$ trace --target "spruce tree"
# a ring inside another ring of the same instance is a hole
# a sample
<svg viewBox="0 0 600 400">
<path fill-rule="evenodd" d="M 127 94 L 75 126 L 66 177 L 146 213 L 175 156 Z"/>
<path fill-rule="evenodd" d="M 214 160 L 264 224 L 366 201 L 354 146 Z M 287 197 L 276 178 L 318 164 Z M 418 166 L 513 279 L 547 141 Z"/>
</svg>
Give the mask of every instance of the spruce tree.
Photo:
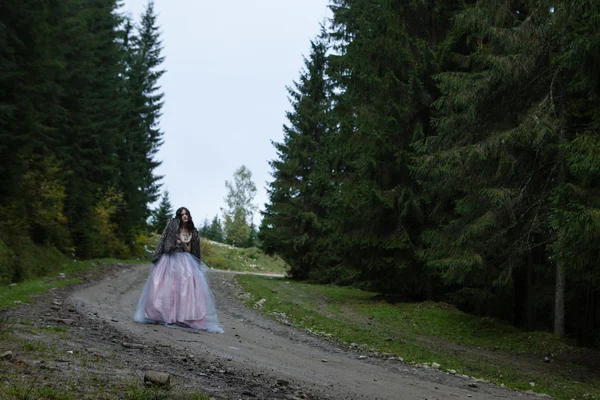
<svg viewBox="0 0 600 400">
<path fill-rule="evenodd" d="M 429 79 L 435 70 L 434 50 L 441 35 L 435 30 L 446 27 L 448 16 L 443 7 L 434 7 L 428 2 L 399 2 L 360 0 L 333 0 L 331 7 L 333 14 L 330 36 L 335 50 L 329 58 L 330 73 L 337 87 L 333 115 L 336 122 L 335 149 L 336 162 L 332 173 L 336 188 L 330 199 L 329 224 L 335 227 L 330 250 L 339 255 L 340 262 L 355 282 L 359 281 L 376 290 L 419 295 L 429 292 L 431 274 L 424 270 L 418 255 L 421 246 L 419 238 L 424 222 L 423 199 L 417 183 L 410 170 L 415 151 L 412 142 L 430 133 L 429 108 L 431 99 L 436 93 Z"/>
<path fill-rule="evenodd" d="M 210 230 L 210 223 L 208 219 L 209 218 L 205 218 L 200 229 L 199 230 L 199 234 L 201 237 L 208 238 L 208 237 Z"/>
<path fill-rule="evenodd" d="M 174 217 L 174 211 L 169 198 L 169 192 L 165 191 L 159 204 L 156 210 L 154 210 L 153 215 L 151 221 L 151 227 L 154 232 L 161 233 L 164 228 L 169 220 Z"/>
<path fill-rule="evenodd" d="M 316 247 L 317 238 L 322 234 L 319 219 L 323 216 L 324 208 L 322 204 L 323 184 L 318 181 L 318 174 L 326 164 L 323 148 L 319 150 L 328 131 L 327 119 L 330 108 L 330 90 L 326 75 L 326 58 L 327 48 L 324 38 L 311 42 L 311 50 L 308 58 L 304 60 L 304 69 L 301 73 L 299 81 L 287 88 L 292 108 L 286 115 L 289 122 L 284 128 L 284 138 L 282 143 L 273 143 L 278 153 L 278 159 L 271 161 L 273 180 L 268 187 L 269 201 L 266 205 L 260 230 L 261 247 L 269 254 L 279 254 L 291 267 L 290 275 L 297 279 L 306 279 L 314 267 L 320 262 Z"/>
<path fill-rule="evenodd" d="M 223 228 L 220 220 L 218 216 L 219 215 L 215 215 L 211 222 L 208 232 L 206 236 L 209 239 L 221 243 L 225 243 L 225 238 Z"/>
<path fill-rule="evenodd" d="M 597 189 L 600 185 L 600 100 L 600 74 L 597 58 L 600 53 L 600 38 L 597 33 L 597 23 L 600 16 L 600 3 L 592 1 L 557 3 L 544 2 L 545 7 L 552 7 L 544 22 L 551 35 L 550 59 L 554 68 L 550 91 L 554 104 L 557 123 L 553 126 L 558 144 L 557 172 L 556 187 L 550 198 L 550 221 L 551 243 L 547 248 L 556 283 L 555 298 L 554 331 L 558 336 L 576 332 L 578 341 L 591 345 L 600 333 L 600 270 L 596 264 L 600 251 L 600 194 Z"/>
<path fill-rule="evenodd" d="M 2 83 L 0 121 L 3 138 L 0 153 L 2 160 L 2 199 L 19 215 L 25 216 L 31 211 L 39 214 L 29 215 L 28 220 L 33 222 L 40 213 L 63 213 L 71 235 L 58 234 L 60 241 L 50 226 L 43 228 L 38 221 L 31 229 L 36 241 L 45 242 L 59 240 L 61 248 L 71 241 L 78 253 L 85 256 L 91 245 L 91 214 L 99 192 L 118 176 L 114 157 L 119 125 L 119 64 L 120 54 L 117 42 L 120 21 L 114 1 L 95 1 L 84 3 L 66 0 L 42 3 L 5 1 L 2 6 L 3 30 L 2 64 L 7 73 L 0 73 L 0 79 L 7 79 Z M 47 171 L 59 169 L 55 176 L 63 176 L 53 186 L 61 199 L 60 205 L 50 198 L 43 200 L 50 192 L 29 197 L 24 191 L 45 187 L 43 175 L 38 170 L 48 167 Z M 47 205 L 55 210 L 39 210 Z"/>
<path fill-rule="evenodd" d="M 67 47 L 66 60 L 68 74 L 63 83 L 65 95 L 61 105 L 68 111 L 68 116 L 60 127 L 62 138 L 60 142 L 62 157 L 66 171 L 66 214 L 77 253 L 81 257 L 89 257 L 99 241 L 104 240 L 94 225 L 94 208 L 104 200 L 116 184 L 120 174 L 117 162 L 117 149 L 121 135 L 121 111 L 123 104 L 120 95 L 123 83 L 120 76 L 123 72 L 121 61 L 123 56 L 119 41 L 121 18 L 117 10 L 118 6 L 116 1 L 90 1 L 79 7 L 75 6 L 82 18 L 64 29 L 61 42 L 71 44 Z"/>
<path fill-rule="evenodd" d="M 125 30 L 127 34 L 124 42 L 127 51 L 126 64 L 126 105 L 123 125 L 125 129 L 119 152 L 121 174 L 120 183 L 128 209 L 123 211 L 121 217 L 124 222 L 121 227 L 122 237 L 127 238 L 131 237 L 129 233 L 143 227 L 150 213 L 148 205 L 156 200 L 158 195 L 160 176 L 155 176 L 154 171 L 161 163 L 154 158 L 162 142 L 163 134 L 158 125 L 163 103 L 158 81 L 165 71 L 159 68 L 165 58 L 161 55 L 162 47 L 153 1 L 149 1 L 136 32 L 132 32 L 131 28 Z"/>
<path fill-rule="evenodd" d="M 547 315 L 556 304 L 555 329 L 558 335 L 563 334 L 565 287 L 585 276 L 588 282 L 593 282 L 594 274 L 580 274 L 582 270 L 593 271 L 590 254 L 596 254 L 597 246 L 581 240 L 596 224 L 591 216 L 599 204 L 589 189 L 588 179 L 595 176 L 588 155 L 595 151 L 593 116 L 597 92 L 590 53 L 577 47 L 578 40 L 593 44 L 590 15 L 586 11 L 592 4 L 559 6 L 545 1 L 524 2 L 480 2 L 466 7 L 455 19 L 456 23 L 448 39 L 448 70 L 436 76 L 442 97 L 434 104 L 436 133 L 422 142 L 423 159 L 416 173 L 436 207 L 430 215 L 435 223 L 423 236 L 428 246 L 423 253 L 428 266 L 436 271 L 448 286 L 449 294 L 454 301 L 475 311 L 499 316 L 531 329 L 538 323 L 536 315 Z M 585 248 L 573 246 L 575 234 Z M 548 288 L 555 285 L 555 296 L 547 296 Z M 580 299 L 588 307 L 593 307 L 589 299 Z M 577 317 L 565 319 L 578 323 Z"/>
<path fill-rule="evenodd" d="M 247 248 L 257 247 L 259 243 L 258 234 L 258 230 L 253 222 L 251 222 L 249 232 L 250 230 L 249 235 L 246 243 L 245 243 L 244 247 Z"/>
<path fill-rule="evenodd" d="M 41 2 L 22 2 L 6 1 L 0 6 L 0 157 L 3 161 L 0 170 L 0 236 L 13 238 L 11 226 L 18 225 L 23 236 L 16 242 L 53 246 L 63 250 L 75 249 L 79 256 L 89 256 L 111 238 L 104 236 L 105 227 L 114 227 L 116 218 L 98 224 L 98 212 L 120 176 L 116 157 L 122 127 L 123 91 L 123 57 L 120 26 L 122 21 L 116 1 L 90 1 L 82 3 L 74 0 Z M 17 252 L 24 246 L 15 246 Z M 19 270 L 20 277 L 27 275 Z M 119 199 L 118 194 L 109 198 Z"/>
</svg>

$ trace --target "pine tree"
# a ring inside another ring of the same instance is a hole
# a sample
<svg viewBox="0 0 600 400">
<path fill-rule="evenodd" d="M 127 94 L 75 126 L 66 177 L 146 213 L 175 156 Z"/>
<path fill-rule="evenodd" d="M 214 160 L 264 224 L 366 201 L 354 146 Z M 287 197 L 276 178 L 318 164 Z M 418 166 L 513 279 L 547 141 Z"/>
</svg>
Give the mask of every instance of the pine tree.
<svg viewBox="0 0 600 400">
<path fill-rule="evenodd" d="M 436 226 L 423 234 L 427 247 L 423 254 L 429 268 L 436 271 L 449 288 L 455 303 L 473 306 L 478 313 L 513 309 L 505 304 L 510 298 L 511 282 L 523 260 L 530 256 L 532 267 L 538 256 L 535 251 L 545 239 L 542 229 L 544 216 L 536 202 L 537 192 L 548 188 L 543 186 L 546 177 L 544 153 L 535 148 L 536 134 L 540 130 L 526 114 L 536 115 L 547 121 L 548 106 L 542 89 L 546 83 L 545 77 L 531 84 L 540 67 L 543 36 L 526 18 L 527 6 L 517 12 L 499 1 L 469 5 L 457 15 L 455 27 L 448 39 L 447 48 L 454 53 L 449 58 L 447 69 L 436 77 L 442 96 L 434 102 L 436 134 L 426 138 L 424 152 L 417 174 L 435 206 L 430 216 Z"/>
<path fill-rule="evenodd" d="M 246 248 L 250 248 L 259 246 L 258 230 L 253 222 L 251 222 L 249 232 L 250 230 L 249 235 L 247 241 L 244 246 Z"/>
<path fill-rule="evenodd" d="M 333 115 L 336 122 L 335 144 L 330 145 L 336 157 L 333 179 L 336 187 L 329 200 L 329 225 L 337 228 L 331 238 L 330 250 L 339 255 L 341 263 L 354 282 L 361 281 L 375 290 L 420 295 L 431 292 L 431 272 L 425 271 L 418 255 L 421 246 L 420 233 L 424 224 L 424 207 L 422 194 L 410 170 L 415 151 L 412 143 L 430 133 L 429 106 L 435 91 L 430 79 L 435 70 L 434 51 L 442 35 L 436 30 L 447 26 L 450 13 L 443 7 L 427 2 L 399 2 L 360 0 L 334 0 L 331 6 L 333 17 L 330 35 L 335 51 L 329 58 L 330 73 L 337 87 Z"/>
<path fill-rule="evenodd" d="M 19 199 L 23 199 L 21 180 L 26 171 L 26 165 L 36 147 L 40 149 L 45 143 L 43 134 L 51 131 L 50 118 L 51 107 L 56 107 L 56 103 L 49 101 L 60 90 L 55 81 L 56 66 L 63 60 L 62 53 L 57 51 L 52 39 L 55 34 L 47 16 L 48 11 L 56 4 L 58 14 L 64 10 L 59 4 L 49 3 L 40 6 L 31 1 L 5 1 L 0 6 L 0 160 L 0 201 L 3 205 L 22 203 Z M 48 54 L 47 59 L 50 69 L 44 73 L 44 64 L 40 54 Z M 26 206 L 20 210 L 22 216 L 26 211 Z"/>
<path fill-rule="evenodd" d="M 97 225 L 99 207 L 119 178 L 116 151 L 120 139 L 123 79 L 123 55 L 120 43 L 120 18 L 116 1 L 88 1 L 83 3 L 74 0 L 39 2 L 10 0 L 0 5 L 0 154 L 2 161 L 0 168 L 0 237 L 17 238 L 17 243 L 7 243 L 15 248 L 15 260 L 20 258 L 18 253 L 31 242 L 45 246 L 52 251 L 52 246 L 65 250 L 74 248 L 80 256 L 89 256 L 111 239 L 100 234 L 104 227 L 113 227 L 116 217 Z M 29 276 L 19 263 L 15 268 L 18 277 Z M 12 233 L 14 224 L 19 226 L 20 237 Z"/>
<path fill-rule="evenodd" d="M 158 82 L 165 71 L 159 68 L 164 59 L 161 55 L 162 47 L 153 1 L 149 1 L 136 34 L 132 33 L 131 25 L 126 25 L 124 44 L 127 50 L 126 67 L 126 94 L 127 104 L 124 117 L 124 125 L 125 129 L 123 141 L 119 148 L 119 154 L 121 173 L 120 183 L 128 209 L 123 211 L 121 217 L 124 222 L 121 227 L 123 238 L 129 238 L 131 232 L 143 227 L 150 213 L 148 205 L 156 200 L 158 195 L 160 176 L 154 175 L 154 171 L 161 163 L 154 158 L 162 142 L 163 134 L 158 125 L 163 103 Z"/>
<path fill-rule="evenodd" d="M 99 241 L 105 240 L 94 226 L 94 210 L 107 196 L 112 198 L 119 175 L 117 159 L 117 148 L 121 134 L 121 111 L 123 103 L 120 95 L 123 84 L 120 76 L 123 72 L 121 63 L 123 55 L 119 42 L 119 30 L 122 20 L 117 11 L 117 1 L 97 1 L 86 2 L 83 6 L 74 5 L 74 12 L 82 16 L 62 30 L 61 43 L 69 43 L 65 56 L 68 73 L 63 82 L 65 96 L 60 106 L 69 111 L 59 130 L 62 134 L 57 151 L 61 153 L 66 172 L 66 214 L 76 251 L 80 257 L 89 257 L 95 251 Z"/>
<path fill-rule="evenodd" d="M 200 229 L 199 230 L 199 234 L 201 237 L 208 238 L 208 237 L 210 230 L 210 223 L 208 219 L 209 218 L 205 218 Z"/>
<path fill-rule="evenodd" d="M 64 213 L 61 225 L 68 224 L 70 235 L 54 233 L 52 227 L 31 226 L 36 241 L 49 242 L 58 240 L 62 249 L 71 241 L 81 255 L 87 255 L 91 241 L 91 215 L 99 190 L 106 187 L 118 175 L 114 156 L 119 123 L 118 100 L 120 52 L 117 43 L 119 19 L 114 1 L 95 1 L 84 3 L 68 0 L 47 2 L 43 4 L 32 2 L 4 2 L 2 6 L 3 30 L 2 64 L 7 73 L 0 73 L 8 81 L 3 81 L 1 128 L 3 138 L 0 153 L 3 163 L 1 188 L 3 200 L 22 210 L 16 214 L 26 216 L 29 212 L 60 215 Z M 44 187 L 44 176 L 37 172 L 40 165 L 61 170 L 54 175 L 62 175 L 59 186 L 53 186 L 61 199 L 59 206 L 54 200 L 35 204 L 27 204 L 32 198 L 25 196 L 24 190 Z M 26 188 L 22 183 L 37 180 Z M 40 210 L 44 206 L 60 208 Z M 33 221 L 36 216 L 30 215 L 27 220 Z"/>
<path fill-rule="evenodd" d="M 170 219 L 174 217 L 174 211 L 171 203 L 169 197 L 169 192 L 165 191 L 159 204 L 156 210 L 154 210 L 150 225 L 154 232 L 160 233 L 165 227 L 167 223 Z"/>
<path fill-rule="evenodd" d="M 324 208 L 321 203 L 324 184 L 318 180 L 319 172 L 329 173 L 324 155 L 324 147 L 319 151 L 328 130 L 327 120 L 330 109 L 330 90 L 325 72 L 327 47 L 324 38 L 311 42 L 311 51 L 308 59 L 304 59 L 304 69 L 301 73 L 299 81 L 287 88 L 292 108 L 287 114 L 289 124 L 284 126 L 284 139 L 282 143 L 273 143 L 278 153 L 278 159 L 271 161 L 274 181 L 269 184 L 269 202 L 264 210 L 260 234 L 262 248 L 269 254 L 279 254 L 291 267 L 290 275 L 297 279 L 305 279 L 320 261 L 316 247 L 318 238 L 322 233 L 319 218 L 323 216 Z"/>
<path fill-rule="evenodd" d="M 209 239 L 221 243 L 225 243 L 225 238 L 223 228 L 220 220 L 218 216 L 219 215 L 215 215 L 211 222 L 208 232 L 206 236 Z"/>
<path fill-rule="evenodd" d="M 585 29 L 567 29 L 575 21 L 586 21 L 586 6 L 555 7 L 552 2 L 530 1 L 526 2 L 480 2 L 466 7 L 456 18 L 456 24 L 448 40 L 449 69 L 437 77 L 442 97 L 434 104 L 437 111 L 435 118 L 436 135 L 423 140 L 423 158 L 417 174 L 435 206 L 431 215 L 436 226 L 424 234 L 428 247 L 423 253 L 429 267 L 435 269 L 448 286 L 453 300 L 476 311 L 512 319 L 516 324 L 534 328 L 539 309 L 544 315 L 556 303 L 557 334 L 562 335 L 561 299 L 566 299 L 564 283 L 578 279 L 569 264 L 590 265 L 590 253 L 578 252 L 577 258 L 564 255 L 573 249 L 571 240 L 563 242 L 566 232 L 575 233 L 581 239 L 595 223 L 593 219 L 585 219 L 583 209 L 593 212 L 598 203 L 587 187 L 587 177 L 594 176 L 592 170 L 585 170 L 586 180 L 578 182 L 570 163 L 588 168 L 590 164 L 582 163 L 595 141 L 587 142 L 585 151 L 576 141 L 594 137 L 593 129 L 584 134 L 591 108 L 579 108 L 584 97 L 588 106 L 594 89 L 591 69 L 579 68 L 589 55 L 579 51 L 579 64 L 563 61 L 571 59 L 577 40 L 592 41 L 591 21 L 581 27 L 590 28 L 585 39 Z M 544 295 L 555 281 L 547 276 L 556 277 L 556 299 Z M 564 32 L 571 32 L 570 42 L 566 40 Z M 598 250 L 592 244 L 591 254 Z"/>
<path fill-rule="evenodd" d="M 600 3 L 593 1 L 582 1 L 557 4 L 542 3 L 547 7 L 552 7 L 544 26 L 551 32 L 551 60 L 554 67 L 550 89 L 551 97 L 554 101 L 557 123 L 554 128 L 558 146 L 557 185 L 550 198 L 550 221 L 551 243 L 548 248 L 556 276 L 554 331 L 559 337 L 574 331 L 581 342 L 591 345 L 600 333 L 600 270 L 597 266 L 597 260 L 600 253 L 600 194 L 597 189 L 600 183 L 600 166 L 598 162 L 600 151 L 600 81 L 597 57 L 600 52 L 600 39 L 596 28 L 600 15 Z"/>
</svg>

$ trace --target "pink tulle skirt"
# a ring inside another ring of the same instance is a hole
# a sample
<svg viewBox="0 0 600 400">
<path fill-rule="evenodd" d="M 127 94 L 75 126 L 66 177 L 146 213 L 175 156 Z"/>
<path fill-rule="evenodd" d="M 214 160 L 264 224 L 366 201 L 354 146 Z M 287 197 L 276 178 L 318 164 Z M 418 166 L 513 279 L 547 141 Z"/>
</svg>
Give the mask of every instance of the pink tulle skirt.
<svg viewBox="0 0 600 400">
<path fill-rule="evenodd" d="M 219 324 L 213 295 L 206 280 L 203 269 L 207 269 L 206 265 L 189 253 L 178 252 L 171 254 L 164 254 L 157 263 L 153 265 L 139 301 L 134 320 L 141 323 L 157 323 L 172 326 L 212 332 L 224 332 Z"/>
</svg>

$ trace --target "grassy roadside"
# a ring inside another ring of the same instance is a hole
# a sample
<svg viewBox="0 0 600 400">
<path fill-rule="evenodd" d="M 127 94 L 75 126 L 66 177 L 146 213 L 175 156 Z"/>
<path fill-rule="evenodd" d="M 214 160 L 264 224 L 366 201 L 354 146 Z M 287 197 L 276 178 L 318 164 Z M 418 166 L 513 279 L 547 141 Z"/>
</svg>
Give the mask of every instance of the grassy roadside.
<svg viewBox="0 0 600 400">
<path fill-rule="evenodd" d="M 248 295 L 245 302 L 263 313 L 334 340 L 368 354 L 389 357 L 401 357 L 407 362 L 423 368 L 434 362 L 441 364 L 441 369 L 448 372 L 454 370 L 458 374 L 485 380 L 512 388 L 545 393 L 559 399 L 600 399 L 600 371 L 591 359 L 597 358 L 599 353 L 571 347 L 546 332 L 522 332 L 507 324 L 488 318 L 481 318 L 466 314 L 445 303 L 389 303 L 372 293 L 355 289 L 297 283 L 285 279 L 255 276 L 240 276 L 236 278 Z"/>
<path fill-rule="evenodd" d="M 261 250 L 257 248 L 238 248 L 225 244 L 201 238 L 201 253 L 203 262 L 212 268 L 220 270 L 243 272 L 251 272 L 266 273 L 285 274 L 287 270 L 288 266 L 280 257 L 267 255 Z M 157 244 L 160 236 L 155 234 L 150 236 L 148 240 L 148 248 L 153 249 Z"/>
<path fill-rule="evenodd" d="M 274 273 L 281 274 L 285 274 L 288 265 L 278 256 L 269 256 L 257 248 L 236 248 L 232 246 L 203 239 L 201 247 L 203 261 L 212 268 L 223 270 L 242 272 Z"/>
<path fill-rule="evenodd" d="M 52 288 L 60 288 L 79 283 L 81 282 L 81 274 L 86 273 L 99 273 L 105 264 L 114 264 L 118 263 L 125 264 L 145 263 L 148 261 L 105 259 L 95 259 L 97 260 L 74 261 L 63 264 L 54 274 L 47 276 L 24 281 L 19 283 L 7 285 L 7 284 L 0 285 L 0 310 L 12 306 L 17 306 L 23 303 L 28 303 L 32 295 L 46 292 Z"/>
</svg>

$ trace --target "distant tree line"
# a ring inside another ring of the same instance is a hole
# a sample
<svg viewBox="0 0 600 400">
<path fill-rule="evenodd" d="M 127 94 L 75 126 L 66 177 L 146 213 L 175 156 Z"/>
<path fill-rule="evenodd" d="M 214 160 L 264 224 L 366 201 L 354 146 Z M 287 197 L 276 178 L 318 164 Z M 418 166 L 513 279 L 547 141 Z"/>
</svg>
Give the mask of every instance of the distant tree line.
<svg viewBox="0 0 600 400">
<path fill-rule="evenodd" d="M 207 218 L 201 224 L 195 223 L 201 237 L 210 240 L 243 248 L 254 247 L 258 245 L 258 230 L 254 224 L 253 219 L 257 207 L 254 201 L 257 189 L 252 179 L 252 172 L 243 165 L 234 172 L 233 181 L 225 181 L 227 192 L 225 199 L 225 207 L 221 209 L 223 216 L 223 221 L 217 213 L 210 222 Z M 165 191 L 156 209 L 152 211 L 150 226 L 155 233 L 161 233 L 169 219 L 174 217 L 174 210 L 171 204 L 168 191 Z"/>
<path fill-rule="evenodd" d="M 225 199 L 225 207 L 221 209 L 223 216 L 223 223 L 217 214 L 211 221 L 205 220 L 200 230 L 200 235 L 211 240 L 224 243 L 243 248 L 254 247 L 258 245 L 258 230 L 254 224 L 253 220 L 257 207 L 254 201 L 257 189 L 252 179 L 252 172 L 245 166 L 243 165 L 234 172 L 233 181 L 225 181 L 227 192 Z"/>
</svg>

